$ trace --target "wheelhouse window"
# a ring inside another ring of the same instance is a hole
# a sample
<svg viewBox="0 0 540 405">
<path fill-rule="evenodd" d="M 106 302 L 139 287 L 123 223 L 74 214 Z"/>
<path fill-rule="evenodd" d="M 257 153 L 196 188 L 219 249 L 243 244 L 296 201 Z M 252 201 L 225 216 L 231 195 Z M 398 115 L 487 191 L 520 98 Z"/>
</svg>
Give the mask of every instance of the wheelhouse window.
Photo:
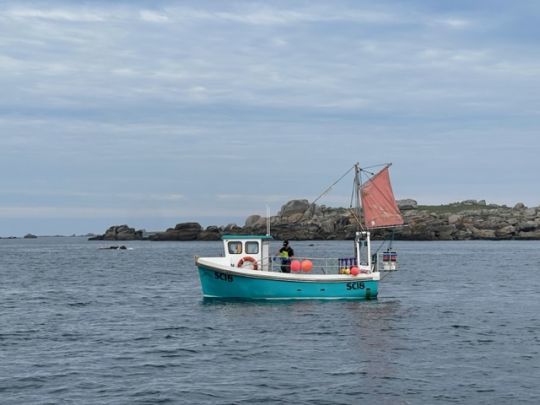
<svg viewBox="0 0 540 405">
<path fill-rule="evenodd" d="M 232 242 L 228 242 L 228 250 L 229 254 L 242 254 L 242 242 L 236 241 L 230 241 Z"/>
<path fill-rule="evenodd" d="M 251 241 L 253 242 L 246 242 L 245 247 L 247 255 L 248 254 L 258 254 L 259 252 L 259 243 L 257 242 Z"/>
</svg>

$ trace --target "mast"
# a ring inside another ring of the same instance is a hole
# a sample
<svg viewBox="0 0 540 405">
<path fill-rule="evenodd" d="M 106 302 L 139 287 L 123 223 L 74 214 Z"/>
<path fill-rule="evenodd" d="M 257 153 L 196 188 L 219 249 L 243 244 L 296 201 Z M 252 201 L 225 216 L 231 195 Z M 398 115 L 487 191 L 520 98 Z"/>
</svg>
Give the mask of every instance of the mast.
<svg viewBox="0 0 540 405">
<path fill-rule="evenodd" d="M 366 251 L 367 265 L 371 272 L 372 269 L 371 247 L 370 238 L 370 233 L 365 225 L 363 225 L 363 221 L 365 221 L 365 217 L 362 212 L 362 192 L 361 173 L 361 169 L 358 162 L 354 165 L 355 171 L 355 177 L 354 181 L 356 201 L 357 215 L 360 230 L 356 232 L 355 245 L 357 260 L 357 264 L 360 266 L 362 262 L 362 252 L 361 245 L 364 238 L 366 242 Z"/>
<path fill-rule="evenodd" d="M 355 202 L 358 220 L 360 228 L 363 229 L 362 222 L 362 209 L 361 186 L 362 188 L 361 179 L 361 170 L 358 163 L 354 164 L 355 174 L 354 182 L 355 192 L 355 196 L 356 200 Z"/>
</svg>

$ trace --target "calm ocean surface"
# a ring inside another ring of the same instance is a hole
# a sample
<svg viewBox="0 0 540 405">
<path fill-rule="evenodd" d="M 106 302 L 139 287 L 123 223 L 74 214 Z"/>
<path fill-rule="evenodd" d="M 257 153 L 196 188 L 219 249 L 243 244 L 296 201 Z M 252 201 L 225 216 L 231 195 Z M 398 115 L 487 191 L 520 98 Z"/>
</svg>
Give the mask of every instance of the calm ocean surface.
<svg viewBox="0 0 540 405">
<path fill-rule="evenodd" d="M 273 403 L 314 404 L 427 404 L 450 403 L 493 404 L 540 403 L 540 242 L 397 242 L 401 269 L 383 280 L 377 301 L 223 302 L 202 300 L 193 255 L 221 255 L 220 242 L 124 242 L 132 251 L 98 250 L 113 243 L 89 242 L 82 238 L 39 238 L 35 240 L 0 240 L 0 404 L 148 404 L 159 403 L 202 404 L 250 404 Z M 352 242 L 293 242 L 297 256 L 351 255 Z"/>
</svg>

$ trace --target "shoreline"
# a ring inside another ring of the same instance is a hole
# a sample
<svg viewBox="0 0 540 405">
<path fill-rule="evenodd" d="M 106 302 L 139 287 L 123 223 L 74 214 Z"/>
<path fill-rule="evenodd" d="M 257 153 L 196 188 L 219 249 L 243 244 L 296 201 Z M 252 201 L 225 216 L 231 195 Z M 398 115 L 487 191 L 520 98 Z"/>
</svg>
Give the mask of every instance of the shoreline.
<svg viewBox="0 0 540 405">
<path fill-rule="evenodd" d="M 269 218 L 253 215 L 247 217 L 243 226 L 232 223 L 225 226 L 210 225 L 204 228 L 197 222 L 184 222 L 162 231 L 148 232 L 144 230 L 138 230 L 127 225 L 112 225 L 101 235 L 92 233 L 64 235 L 36 235 L 29 233 L 24 236 L 1 236 L 0 240 L 66 237 L 83 237 L 97 241 L 124 241 L 137 240 L 160 241 L 211 241 L 220 240 L 223 234 L 266 234 L 268 221 L 274 239 L 305 240 L 352 240 L 358 227 L 349 208 L 334 208 L 309 204 L 307 200 L 291 200 L 282 206 L 277 214 Z M 513 207 L 504 205 L 488 204 L 483 200 L 471 200 L 441 205 L 419 205 L 414 199 L 398 200 L 399 207 L 405 222 L 405 226 L 391 230 L 376 230 L 372 232 L 373 240 L 389 238 L 396 240 L 423 241 L 452 240 L 540 240 L 540 207 L 527 207 L 520 202 Z"/>
</svg>

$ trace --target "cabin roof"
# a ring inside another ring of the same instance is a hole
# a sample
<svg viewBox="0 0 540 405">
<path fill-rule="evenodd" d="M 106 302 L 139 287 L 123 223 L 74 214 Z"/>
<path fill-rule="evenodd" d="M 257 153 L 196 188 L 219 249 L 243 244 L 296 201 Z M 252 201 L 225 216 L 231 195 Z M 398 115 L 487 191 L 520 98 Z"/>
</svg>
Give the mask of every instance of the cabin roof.
<svg viewBox="0 0 540 405">
<path fill-rule="evenodd" d="M 235 239 L 247 239 L 251 240 L 256 239 L 268 240 L 272 240 L 274 238 L 270 235 L 247 235 L 231 234 L 227 234 L 222 236 L 223 241 L 224 240 Z"/>
</svg>

